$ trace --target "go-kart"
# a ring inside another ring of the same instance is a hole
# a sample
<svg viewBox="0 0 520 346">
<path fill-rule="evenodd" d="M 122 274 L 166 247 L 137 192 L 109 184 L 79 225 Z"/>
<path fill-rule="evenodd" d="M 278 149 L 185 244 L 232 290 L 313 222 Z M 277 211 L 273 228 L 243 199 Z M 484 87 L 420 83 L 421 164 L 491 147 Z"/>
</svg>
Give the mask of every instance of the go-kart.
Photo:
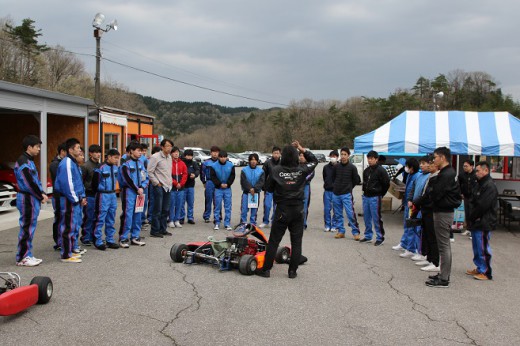
<svg viewBox="0 0 520 346">
<path fill-rule="evenodd" d="M 36 304 L 44 304 L 48 303 L 52 296 L 53 292 L 53 284 L 50 278 L 41 276 L 34 277 L 28 286 L 21 286 L 21 279 L 18 274 L 11 272 L 0 272 L 0 316 L 7 316 L 16 314 Z"/>
<path fill-rule="evenodd" d="M 237 268 L 242 275 L 252 275 L 257 269 L 261 269 L 264 264 L 266 249 L 268 241 L 262 230 L 253 224 L 239 224 L 232 230 L 232 236 L 228 236 L 225 240 L 218 240 L 213 236 L 208 236 L 208 242 L 174 243 L 170 251 L 170 257 L 175 262 L 188 264 L 199 263 L 208 263 L 218 266 L 221 271 L 230 270 Z M 275 259 L 276 263 L 288 263 L 290 260 L 291 249 L 286 246 L 278 248 Z M 308 259 L 303 256 L 301 262 L 304 262 Z"/>
</svg>

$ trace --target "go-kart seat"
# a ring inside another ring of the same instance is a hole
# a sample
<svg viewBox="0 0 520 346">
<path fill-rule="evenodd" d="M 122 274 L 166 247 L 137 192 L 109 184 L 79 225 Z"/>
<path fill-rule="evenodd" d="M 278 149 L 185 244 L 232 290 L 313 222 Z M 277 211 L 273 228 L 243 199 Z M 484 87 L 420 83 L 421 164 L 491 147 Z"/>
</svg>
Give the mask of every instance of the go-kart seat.
<svg viewBox="0 0 520 346">
<path fill-rule="evenodd" d="M 227 240 L 216 240 L 213 236 L 209 236 L 208 239 L 210 242 L 214 253 L 217 257 L 224 251 L 229 248 L 229 242 L 228 244 Z"/>
</svg>

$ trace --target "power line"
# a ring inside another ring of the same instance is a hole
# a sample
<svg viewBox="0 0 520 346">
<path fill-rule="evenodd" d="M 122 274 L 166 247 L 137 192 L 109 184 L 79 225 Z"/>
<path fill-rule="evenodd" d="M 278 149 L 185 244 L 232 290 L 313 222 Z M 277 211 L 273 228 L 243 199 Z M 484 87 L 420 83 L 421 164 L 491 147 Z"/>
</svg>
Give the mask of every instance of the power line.
<svg viewBox="0 0 520 346">
<path fill-rule="evenodd" d="M 241 95 L 227 92 L 187 82 L 173 78 L 162 75 L 139 68 L 126 64 L 118 62 L 107 58 L 103 57 L 101 59 L 112 63 L 118 65 L 138 71 L 144 73 L 157 77 L 178 83 L 217 93 L 248 100 L 254 101 L 280 106 L 288 107 L 289 105 L 281 103 L 259 99 Z"/>
<path fill-rule="evenodd" d="M 132 53 L 133 55 L 142 57 L 150 61 L 152 61 L 170 68 L 172 68 L 194 76 L 201 79 L 222 84 L 222 85 L 229 86 L 235 88 L 253 92 L 263 94 L 269 96 L 280 97 L 280 95 L 276 95 L 253 89 L 232 83 L 202 75 L 164 62 L 159 60 L 129 49 L 118 45 L 105 39 L 103 43 L 111 45 L 124 51 Z"/>
</svg>

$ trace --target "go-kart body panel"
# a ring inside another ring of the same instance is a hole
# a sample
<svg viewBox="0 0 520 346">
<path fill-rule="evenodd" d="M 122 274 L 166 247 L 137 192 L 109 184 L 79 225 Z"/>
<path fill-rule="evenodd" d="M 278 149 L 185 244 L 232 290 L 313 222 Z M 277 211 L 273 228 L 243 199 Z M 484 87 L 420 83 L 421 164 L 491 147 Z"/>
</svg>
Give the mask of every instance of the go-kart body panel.
<svg viewBox="0 0 520 346">
<path fill-rule="evenodd" d="M 0 316 L 7 316 L 16 314 L 36 304 L 38 300 L 38 286 L 34 283 L 33 285 L 18 287 L 4 293 L 0 295 Z"/>
</svg>

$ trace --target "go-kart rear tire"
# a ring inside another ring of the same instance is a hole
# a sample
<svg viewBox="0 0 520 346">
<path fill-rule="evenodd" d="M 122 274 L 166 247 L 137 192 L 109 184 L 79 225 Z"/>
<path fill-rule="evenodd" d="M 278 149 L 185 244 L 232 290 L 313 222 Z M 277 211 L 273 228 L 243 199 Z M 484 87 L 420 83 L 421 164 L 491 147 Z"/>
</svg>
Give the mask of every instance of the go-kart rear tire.
<svg viewBox="0 0 520 346">
<path fill-rule="evenodd" d="M 244 275 L 253 275 L 255 272 L 257 268 L 257 262 L 256 258 L 252 255 L 242 255 L 244 256 L 240 257 L 238 266 L 239 268 L 239 272 Z"/>
<path fill-rule="evenodd" d="M 170 252 L 170 256 L 173 261 L 179 263 L 180 263 L 184 261 L 184 252 L 188 250 L 188 246 L 184 244 L 180 243 L 175 243 L 172 247 Z"/>
<path fill-rule="evenodd" d="M 287 247 L 279 247 L 277 250 L 275 258 L 276 263 L 283 264 L 288 263 L 290 259 L 290 249 Z"/>
<path fill-rule="evenodd" d="M 36 284 L 38 287 L 38 304 L 45 304 L 49 302 L 52 296 L 53 292 L 53 284 L 50 278 L 48 277 L 40 276 L 36 276 L 38 277 L 35 277 L 31 280 L 30 285 Z"/>
</svg>

